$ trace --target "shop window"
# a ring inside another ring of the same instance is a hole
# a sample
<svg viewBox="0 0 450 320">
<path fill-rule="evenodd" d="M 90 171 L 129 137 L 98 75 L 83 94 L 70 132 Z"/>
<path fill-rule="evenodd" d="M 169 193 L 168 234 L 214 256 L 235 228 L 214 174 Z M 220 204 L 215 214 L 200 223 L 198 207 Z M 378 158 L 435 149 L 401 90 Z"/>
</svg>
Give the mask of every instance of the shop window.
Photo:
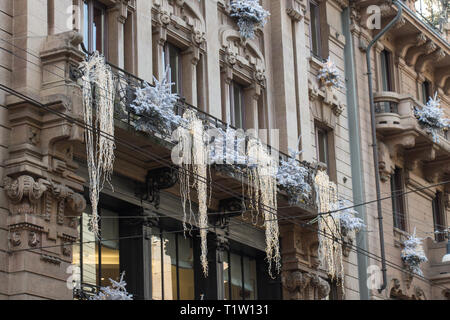
<svg viewBox="0 0 450 320">
<path fill-rule="evenodd" d="M 257 300 L 257 281 L 256 260 L 250 257 L 229 252 L 226 251 L 223 266 L 225 297 L 226 300 Z"/>
</svg>

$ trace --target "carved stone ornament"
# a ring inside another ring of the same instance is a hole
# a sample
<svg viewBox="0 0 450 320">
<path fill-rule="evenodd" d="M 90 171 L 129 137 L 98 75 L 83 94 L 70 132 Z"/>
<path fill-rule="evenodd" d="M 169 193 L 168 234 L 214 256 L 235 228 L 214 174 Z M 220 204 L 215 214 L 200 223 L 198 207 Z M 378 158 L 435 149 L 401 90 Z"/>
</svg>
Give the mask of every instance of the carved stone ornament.
<svg viewBox="0 0 450 320">
<path fill-rule="evenodd" d="M 21 233 L 19 231 L 15 231 L 13 232 L 12 232 L 10 237 L 10 241 L 13 246 L 20 246 L 21 242 Z"/>
<path fill-rule="evenodd" d="M 33 231 L 30 231 L 28 235 L 29 235 L 28 245 L 31 247 L 36 247 L 38 246 L 40 242 L 39 237 L 37 233 Z"/>
<path fill-rule="evenodd" d="M 285 272 L 282 277 L 282 282 L 283 288 L 289 292 L 291 299 L 314 299 L 321 300 L 325 298 L 329 295 L 330 291 L 330 287 L 329 283 L 320 277 L 318 275 L 299 270 Z"/>
</svg>

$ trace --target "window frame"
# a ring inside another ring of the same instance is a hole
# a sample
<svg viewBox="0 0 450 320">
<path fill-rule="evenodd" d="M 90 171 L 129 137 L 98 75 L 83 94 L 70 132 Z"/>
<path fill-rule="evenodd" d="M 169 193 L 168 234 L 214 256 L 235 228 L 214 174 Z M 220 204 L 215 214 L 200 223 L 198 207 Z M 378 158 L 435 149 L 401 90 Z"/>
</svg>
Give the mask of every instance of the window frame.
<svg viewBox="0 0 450 320">
<path fill-rule="evenodd" d="M 427 80 L 423 81 L 421 86 L 422 92 L 422 100 L 423 104 L 427 104 L 429 97 L 433 96 L 432 95 L 432 85 L 431 81 Z"/>
<path fill-rule="evenodd" d="M 323 53 L 322 42 L 321 17 L 320 19 L 320 4 L 313 0 L 309 0 L 310 22 L 310 50 L 311 54 L 317 58 L 323 59 L 322 54 Z M 315 37 L 313 37 L 313 29 L 315 32 Z M 313 24 L 313 16 L 314 16 L 314 23 L 314 27 Z M 316 46 L 316 51 L 314 50 L 314 46 Z M 313 14 L 313 6 L 314 8 L 314 15 Z"/>
<path fill-rule="evenodd" d="M 381 81 L 380 86 L 382 90 L 380 91 L 395 92 L 394 77 L 393 62 L 392 60 L 393 56 L 391 51 L 387 49 L 383 49 L 380 53 L 380 71 Z"/>
<path fill-rule="evenodd" d="M 391 176 L 391 196 L 392 206 L 393 224 L 394 228 L 404 231 L 407 231 L 407 220 L 406 203 L 406 199 L 404 194 L 405 190 L 405 186 L 403 169 L 399 167 L 395 167 L 394 172 Z"/>
<path fill-rule="evenodd" d="M 433 224 L 434 231 L 443 231 L 447 230 L 447 224 L 446 220 L 444 200 L 443 195 L 441 191 L 437 191 L 435 196 L 432 201 Z M 446 241 L 445 233 L 435 233 L 435 241 L 442 242 Z"/>
<path fill-rule="evenodd" d="M 163 52 L 164 56 L 163 58 L 164 68 L 163 72 L 167 71 L 164 69 L 168 66 L 170 66 L 172 72 L 173 67 L 170 62 L 171 62 L 171 48 L 176 53 L 177 61 L 177 69 L 176 73 L 177 78 L 174 82 L 172 78 L 172 73 L 169 74 L 168 82 L 174 83 L 177 89 L 174 91 L 172 85 L 172 93 L 175 93 L 182 97 L 183 93 L 183 75 L 182 70 L 183 68 L 182 49 L 167 40 L 164 46 Z"/>
<path fill-rule="evenodd" d="M 231 267 L 231 258 L 232 254 L 239 256 L 240 260 L 241 272 L 241 288 L 242 292 L 245 292 L 245 279 L 244 258 L 248 258 L 249 260 L 253 260 L 257 263 L 258 259 L 255 257 L 247 255 L 242 252 L 231 250 L 226 250 L 223 254 L 227 256 L 228 268 L 227 272 L 229 284 L 228 287 L 228 300 L 233 300 L 232 296 L 231 273 L 232 272 Z M 258 300 L 258 280 L 255 285 L 256 285 L 254 295 L 255 296 L 253 300 L 249 300 L 242 296 L 243 301 L 247 300 L 249 301 Z M 258 270 L 256 267 L 255 271 L 256 281 L 258 278 Z M 222 277 L 222 281 L 224 284 L 223 289 L 225 290 L 225 277 Z M 226 297 L 226 292 L 224 292 L 224 300 Z M 225 272 L 222 274 L 225 275 Z"/>
<path fill-rule="evenodd" d="M 336 160 L 335 156 L 334 135 L 334 130 L 318 122 L 315 122 L 315 133 L 316 155 L 317 161 L 325 167 L 329 176 L 331 180 L 336 182 Z M 319 132 L 323 132 L 323 134 L 326 140 L 325 144 L 326 148 L 326 158 L 327 162 L 320 161 L 319 138 Z"/>
<path fill-rule="evenodd" d="M 96 50 L 103 54 L 105 56 L 107 56 L 108 48 L 108 27 L 107 10 L 107 6 L 97 0 L 83 0 L 83 27 L 84 31 L 83 34 L 87 35 L 87 39 L 84 39 L 84 43 L 88 51 L 91 52 Z M 94 49 L 94 27 L 93 29 L 94 21 L 94 10 L 99 8 L 102 12 L 103 19 L 102 23 L 103 33 L 102 31 L 103 37 L 103 47 L 100 51 L 95 45 L 95 50 Z M 85 16 L 85 6 L 87 6 L 87 10 L 88 16 Z M 87 25 L 88 30 L 85 29 Z"/>
<path fill-rule="evenodd" d="M 245 129 L 245 120 L 246 120 L 244 107 L 245 105 L 244 96 L 245 98 L 244 89 L 245 91 L 244 86 L 234 80 L 233 80 L 230 85 L 230 117 L 231 125 L 236 128 L 241 129 Z M 239 89 L 240 99 L 239 98 L 240 105 L 241 125 L 239 126 L 237 125 L 236 120 L 236 103 L 235 105 L 236 99 L 235 100 L 236 90 L 237 87 Z"/>
</svg>

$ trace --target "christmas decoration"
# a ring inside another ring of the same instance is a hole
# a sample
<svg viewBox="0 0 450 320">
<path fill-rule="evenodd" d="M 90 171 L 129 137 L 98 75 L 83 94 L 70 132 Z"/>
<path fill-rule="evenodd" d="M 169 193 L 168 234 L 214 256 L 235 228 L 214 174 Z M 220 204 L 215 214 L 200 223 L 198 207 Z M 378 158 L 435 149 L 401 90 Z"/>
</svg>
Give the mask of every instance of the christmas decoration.
<svg viewBox="0 0 450 320">
<path fill-rule="evenodd" d="M 175 113 L 174 106 L 178 99 L 178 95 L 172 93 L 172 83 L 168 82 L 168 76 L 170 73 L 170 69 L 168 66 L 163 77 L 159 82 L 155 77 L 154 80 L 155 85 L 151 87 L 148 83 L 144 83 L 144 88 L 137 88 L 135 92 L 136 98 L 130 106 L 131 108 L 136 114 L 141 116 L 140 118 L 135 124 L 136 129 L 145 132 L 152 132 L 156 131 L 165 136 L 170 136 L 173 127 L 180 125 L 183 118 Z"/>
<path fill-rule="evenodd" d="M 335 207 L 340 211 L 334 212 L 335 218 L 339 219 L 341 230 L 344 235 L 346 235 L 352 231 L 359 232 L 366 227 L 363 220 L 357 217 L 358 212 L 350 207 L 352 206 L 350 202 L 346 200 L 339 200 Z"/>
<path fill-rule="evenodd" d="M 433 142 L 439 142 L 439 138 L 438 136 L 439 132 L 446 130 L 450 127 L 450 120 L 444 117 L 444 113 L 440 105 L 440 99 L 437 98 L 437 92 L 433 98 L 429 97 L 428 103 L 421 109 L 415 107 L 415 115 L 419 122 L 425 129 L 428 133 L 432 134 Z"/>
<path fill-rule="evenodd" d="M 92 211 L 92 217 L 90 221 L 90 227 L 96 236 L 99 236 L 98 224 L 99 218 L 97 210 L 99 195 L 106 181 L 110 183 L 113 171 L 115 146 L 114 139 L 114 101 L 115 95 L 113 74 L 110 68 L 105 62 L 105 58 L 97 52 L 96 52 L 80 64 L 80 69 L 83 75 L 81 79 L 83 91 L 84 120 L 87 127 L 85 131 L 85 138 L 87 157 L 89 180 L 89 189 Z"/>
<path fill-rule="evenodd" d="M 231 16 L 238 19 L 238 25 L 242 38 L 247 39 L 253 39 L 255 30 L 258 26 L 262 27 L 266 24 L 267 18 L 270 14 L 268 11 L 264 10 L 262 6 L 259 4 L 259 0 L 233 0 L 231 3 Z"/>
<path fill-rule="evenodd" d="M 317 77 L 322 84 L 328 87 L 342 88 L 343 86 L 343 81 L 342 81 L 340 73 L 335 64 L 332 62 L 330 56 L 324 65 L 321 69 L 320 69 Z"/>
<path fill-rule="evenodd" d="M 422 243 L 422 239 L 416 237 L 416 230 L 415 228 L 412 235 L 408 237 L 408 239 L 403 242 L 404 247 L 401 253 L 401 258 L 404 263 L 410 271 L 420 276 L 423 276 L 423 272 L 420 268 L 420 264 L 428 261 L 423 249 Z"/>
<path fill-rule="evenodd" d="M 126 283 L 123 279 L 125 272 L 122 272 L 119 282 L 109 279 L 111 283 L 111 286 L 101 288 L 99 293 L 90 298 L 90 300 L 133 300 L 132 298 L 133 296 L 127 292 L 126 287 Z"/>
</svg>

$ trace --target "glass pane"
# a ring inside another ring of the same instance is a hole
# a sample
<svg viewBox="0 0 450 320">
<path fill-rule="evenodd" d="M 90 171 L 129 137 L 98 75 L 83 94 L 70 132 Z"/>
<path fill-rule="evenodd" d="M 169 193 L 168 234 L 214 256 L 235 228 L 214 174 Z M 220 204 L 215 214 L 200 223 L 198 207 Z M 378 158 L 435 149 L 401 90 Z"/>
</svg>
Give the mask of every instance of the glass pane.
<svg viewBox="0 0 450 320">
<path fill-rule="evenodd" d="M 257 298 L 257 285 L 256 264 L 256 260 L 248 258 L 249 257 L 245 257 L 243 258 L 244 270 L 244 286 L 245 300 L 256 300 Z"/>
<path fill-rule="evenodd" d="M 327 145 L 328 144 L 327 139 L 327 135 L 325 131 L 319 129 L 318 132 L 318 155 L 319 161 L 328 165 Z"/>
<path fill-rule="evenodd" d="M 243 298 L 242 287 L 243 286 L 242 281 L 242 275 L 241 256 L 232 253 L 231 256 L 231 261 L 230 265 L 231 271 L 231 284 L 232 288 L 231 297 L 232 300 L 242 300 Z"/>
<path fill-rule="evenodd" d="M 180 300 L 195 300 L 194 269 L 193 246 L 192 239 L 188 238 L 184 238 L 184 235 L 178 235 L 178 239 L 179 279 Z"/>
<path fill-rule="evenodd" d="M 181 59 L 180 50 L 172 45 L 169 44 L 168 47 L 168 62 L 171 69 L 171 81 L 173 84 L 172 88 L 172 92 L 175 93 L 181 94 L 181 79 L 180 75 L 181 69 Z"/>
<path fill-rule="evenodd" d="M 152 228 L 151 234 L 155 234 L 151 238 L 151 260 L 152 266 L 151 270 L 152 274 L 152 299 L 157 300 L 162 300 L 162 281 L 161 258 L 161 239 L 159 234 L 160 230 L 156 228 Z"/>
<path fill-rule="evenodd" d="M 224 252 L 223 269 L 224 287 L 225 293 L 224 298 L 225 296 L 225 300 L 230 300 L 230 285 L 229 280 L 230 264 L 229 259 L 228 252 Z"/>
<path fill-rule="evenodd" d="M 93 232 L 89 230 L 89 221 L 91 217 L 91 213 L 84 212 L 82 217 L 83 229 L 82 239 L 83 243 L 83 263 L 82 267 L 83 271 L 83 276 L 82 283 L 97 285 L 98 256 L 96 239 Z"/>
<path fill-rule="evenodd" d="M 100 286 L 109 286 L 111 283 L 109 279 L 115 280 L 119 280 L 120 276 L 119 242 L 119 224 L 118 213 L 103 209 L 102 208 L 101 231 L 102 240 L 101 245 L 102 245 L 101 254 L 101 277 Z"/>
<path fill-rule="evenodd" d="M 164 279 L 164 300 L 176 300 L 177 298 L 176 260 L 176 251 L 175 234 L 166 234 L 164 237 L 163 263 Z"/>
<path fill-rule="evenodd" d="M 233 105 L 234 109 L 233 111 L 234 115 L 234 126 L 238 128 L 242 128 L 243 126 L 243 113 L 242 102 L 243 96 L 242 91 L 242 87 L 234 83 L 233 87 L 234 93 L 233 97 L 234 97 Z"/>
<path fill-rule="evenodd" d="M 101 53 L 105 52 L 104 51 L 104 45 L 103 47 L 104 41 L 104 12 L 105 11 L 100 8 L 96 7 L 94 8 L 93 27 L 93 37 L 94 35 L 93 44 L 94 46 L 93 51 L 97 50 Z"/>
<path fill-rule="evenodd" d="M 311 50 L 316 56 L 320 56 L 320 31 L 319 10 L 318 6 L 312 3 L 310 4 L 311 22 Z"/>
<path fill-rule="evenodd" d="M 87 3 L 85 2 L 84 1 L 83 12 L 83 40 L 85 47 L 89 49 L 89 7 Z"/>
</svg>

